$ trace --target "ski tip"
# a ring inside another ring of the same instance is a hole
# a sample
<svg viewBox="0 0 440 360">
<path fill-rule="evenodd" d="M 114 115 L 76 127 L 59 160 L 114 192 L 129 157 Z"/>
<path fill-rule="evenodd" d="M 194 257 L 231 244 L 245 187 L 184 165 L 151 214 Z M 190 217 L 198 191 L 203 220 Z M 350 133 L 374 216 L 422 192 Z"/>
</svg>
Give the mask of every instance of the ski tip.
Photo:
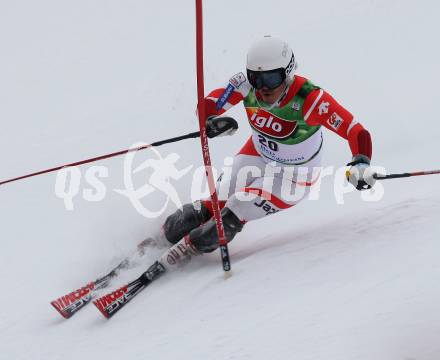
<svg viewBox="0 0 440 360">
<path fill-rule="evenodd" d="M 96 307 L 106 319 L 109 319 L 110 317 L 106 310 L 102 305 L 100 301 L 100 299 L 96 299 L 98 300 L 94 300 L 93 303 Z"/>
<path fill-rule="evenodd" d="M 68 319 L 73 315 L 62 310 L 62 308 L 60 308 L 56 300 L 49 303 L 57 310 L 57 311 L 63 318 Z"/>
</svg>

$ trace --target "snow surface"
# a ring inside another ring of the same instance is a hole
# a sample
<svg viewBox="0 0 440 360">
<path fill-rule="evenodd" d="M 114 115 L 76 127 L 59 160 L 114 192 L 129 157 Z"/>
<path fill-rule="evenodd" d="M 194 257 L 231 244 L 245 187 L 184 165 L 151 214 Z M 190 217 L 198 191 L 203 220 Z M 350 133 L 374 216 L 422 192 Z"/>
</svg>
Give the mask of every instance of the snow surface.
<svg viewBox="0 0 440 360">
<path fill-rule="evenodd" d="M 363 202 L 358 191 L 346 195 L 344 205 L 335 204 L 332 177 L 324 178 L 320 201 L 306 201 L 298 207 L 247 225 L 230 246 L 234 276 L 224 281 L 217 252 L 195 259 L 181 271 L 161 278 L 112 319 L 107 321 L 90 305 L 66 322 L 48 303 L 102 274 L 157 228 L 163 218 L 150 221 L 139 215 L 127 199 L 112 190 L 123 188 L 123 157 L 94 164 L 108 167 L 107 196 L 100 202 L 87 202 L 79 194 L 74 200 L 74 211 L 66 211 L 63 201 L 54 195 L 56 173 L 0 187 L 0 279 L 3 290 L 0 299 L 0 359 L 254 359 L 339 360 L 435 360 L 440 358 L 440 311 L 439 177 L 433 176 L 383 182 L 386 194 L 380 202 Z M 0 63 L 1 179 L 125 148 L 137 141 L 150 142 L 196 130 L 195 115 L 194 2 L 92 1 L 19 0 L 0 3 Z M 243 70 L 247 45 L 268 32 L 289 40 L 301 65 L 298 71 L 331 92 L 361 120 L 374 135 L 374 163 L 394 172 L 439 168 L 438 121 L 438 93 L 440 53 L 438 43 L 440 5 L 437 1 L 319 0 L 313 2 L 276 0 L 270 2 L 222 0 L 205 3 L 205 38 L 206 90 L 222 85 L 232 74 Z M 249 135 L 242 107 L 230 111 L 243 124 L 236 136 L 211 142 L 214 165 L 221 166 L 225 156 L 235 153 Z M 161 148 L 161 154 L 180 153 L 179 168 L 202 163 L 198 141 L 191 140 Z M 350 158 L 347 143 L 327 133 L 324 165 L 342 166 Z M 145 258 L 145 264 L 122 274 L 115 287 L 136 276 L 159 255 L 154 249 Z M 175 184 L 185 201 L 189 201 L 190 176 Z M 152 196 L 151 203 L 160 207 L 161 198 Z"/>
</svg>

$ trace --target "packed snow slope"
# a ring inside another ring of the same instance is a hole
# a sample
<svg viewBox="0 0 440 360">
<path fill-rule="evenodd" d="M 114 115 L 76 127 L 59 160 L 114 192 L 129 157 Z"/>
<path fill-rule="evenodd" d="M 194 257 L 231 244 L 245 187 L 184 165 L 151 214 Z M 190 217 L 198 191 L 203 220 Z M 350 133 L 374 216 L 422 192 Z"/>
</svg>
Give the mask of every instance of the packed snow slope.
<svg viewBox="0 0 440 360">
<path fill-rule="evenodd" d="M 230 245 L 233 276 L 224 281 L 218 252 L 197 258 L 181 271 L 162 277 L 108 322 L 90 305 L 66 322 L 48 302 L 100 276 L 158 227 L 165 216 L 175 210 L 171 203 L 160 219 L 145 219 L 125 197 L 113 190 L 124 188 L 124 157 L 95 163 L 108 169 L 108 177 L 102 179 L 107 193 L 101 201 L 86 201 L 82 191 L 92 187 L 84 180 L 89 166 L 79 167 L 82 176 L 71 212 L 55 193 L 56 174 L 45 175 L 0 187 L 0 282 L 3 290 L 0 299 L 0 360 L 73 359 L 219 359 L 373 360 L 435 360 L 440 358 L 440 286 L 440 211 L 439 176 L 383 181 L 384 195 L 381 201 L 365 202 L 357 191 L 344 195 L 344 204 L 338 204 L 333 193 L 334 177 L 324 177 L 319 198 L 249 225 Z M 179 1 L 41 1 L 20 0 L 0 2 L 0 63 L 1 179 L 129 147 L 137 141 L 150 142 L 197 130 L 194 112 L 196 100 L 194 2 Z M 373 163 L 394 172 L 439 168 L 439 136 L 438 93 L 440 53 L 438 44 L 440 4 L 435 1 L 376 0 L 258 1 L 205 1 L 205 66 L 207 91 L 222 84 L 245 67 L 245 53 L 251 42 L 269 33 L 290 41 L 300 65 L 298 71 L 329 91 L 372 132 L 374 144 Z M 234 154 L 250 134 L 242 107 L 230 111 L 242 126 L 235 136 L 211 141 L 214 166 L 221 167 L 226 156 Z M 191 140 L 159 148 L 163 156 L 179 153 L 178 169 L 202 164 L 198 140 Z M 324 165 L 339 167 L 351 159 L 346 142 L 326 132 Z M 145 256 L 145 263 L 121 275 L 111 286 L 115 287 L 141 273 L 159 254 L 154 248 Z M 191 175 L 173 182 L 185 203 L 190 200 Z M 164 195 L 153 193 L 142 201 L 153 210 L 161 207 Z M 136 177 L 136 187 L 146 183 L 148 173 Z M 149 156 L 145 153 L 136 155 L 139 162 Z"/>
</svg>

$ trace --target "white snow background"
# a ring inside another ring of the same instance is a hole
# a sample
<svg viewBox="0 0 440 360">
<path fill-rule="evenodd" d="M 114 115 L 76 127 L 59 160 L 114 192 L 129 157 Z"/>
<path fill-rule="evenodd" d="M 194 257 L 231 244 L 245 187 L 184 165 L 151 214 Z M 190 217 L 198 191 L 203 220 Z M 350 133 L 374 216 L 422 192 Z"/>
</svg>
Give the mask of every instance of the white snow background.
<svg viewBox="0 0 440 360">
<path fill-rule="evenodd" d="M 85 201 L 80 194 L 74 199 L 74 211 L 68 211 L 54 193 L 56 173 L 0 186 L 0 360 L 93 359 L 253 359 L 338 360 L 436 360 L 440 358 L 440 271 L 439 176 L 384 181 L 385 197 L 379 202 L 363 202 L 358 191 L 345 195 L 345 205 L 335 204 L 332 177 L 323 179 L 320 201 L 305 201 L 297 207 L 247 225 L 230 245 L 233 276 L 224 281 L 218 252 L 195 259 L 184 270 L 159 279 L 110 320 L 105 320 L 92 304 L 66 322 L 48 303 L 106 272 L 160 225 L 163 219 L 149 220 L 139 215 L 127 199 L 112 190 L 123 188 L 123 156 L 93 164 L 109 168 L 109 177 L 104 180 L 108 195 L 100 202 Z M 195 33 L 194 2 L 173 0 L 158 2 L 102 0 L 88 1 L 17 0 L 0 2 L 0 180 L 45 168 L 126 148 L 137 141 L 150 142 L 196 130 Z M 438 41 L 440 4 L 436 1 L 376 0 L 295 1 L 225 0 L 205 2 L 205 59 L 206 91 L 224 84 L 232 75 L 245 69 L 245 54 L 250 43 L 268 33 L 284 38 L 292 45 L 300 66 L 298 72 L 328 90 L 371 131 L 373 138 L 373 164 L 386 167 L 390 173 L 439 168 L 439 118 L 438 93 L 440 54 Z M 236 136 L 210 141 L 214 166 L 221 167 L 225 156 L 235 154 L 250 134 L 241 105 L 230 112 L 242 125 Z M 160 147 L 161 154 L 179 153 L 179 168 L 203 163 L 198 139 Z M 351 159 L 347 143 L 326 131 L 324 165 L 342 166 Z M 153 251 L 145 257 L 145 264 L 126 272 L 113 283 L 114 288 L 140 274 L 158 255 Z M 175 184 L 187 202 L 191 176 Z M 151 198 L 152 207 L 159 206 L 160 196 Z M 82 181 L 81 191 L 91 186 Z M 80 167 L 83 177 L 89 166 Z"/>
</svg>

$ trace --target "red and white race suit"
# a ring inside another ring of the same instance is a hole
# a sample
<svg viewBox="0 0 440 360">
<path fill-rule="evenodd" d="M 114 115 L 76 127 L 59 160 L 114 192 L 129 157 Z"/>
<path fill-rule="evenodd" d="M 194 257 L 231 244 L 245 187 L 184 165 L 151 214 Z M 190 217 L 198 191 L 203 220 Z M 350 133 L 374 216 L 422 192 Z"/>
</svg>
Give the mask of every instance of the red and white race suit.
<svg viewBox="0 0 440 360">
<path fill-rule="evenodd" d="M 222 206 L 227 206 L 243 221 L 249 221 L 272 214 L 295 205 L 309 194 L 311 186 L 319 179 L 323 139 L 322 126 L 347 140 L 353 155 L 362 154 L 371 159 L 372 147 L 370 134 L 353 116 L 328 93 L 305 78 L 298 75 L 290 82 L 281 99 L 276 105 L 265 104 L 247 80 L 244 74 L 240 73 L 231 78 L 227 86 L 212 91 L 205 99 L 205 106 L 207 117 L 220 115 L 232 107 L 243 102 L 252 131 L 252 135 L 235 157 L 231 170 L 223 174 L 217 185 Z M 210 207 L 210 202 L 205 200 L 205 205 Z"/>
</svg>

